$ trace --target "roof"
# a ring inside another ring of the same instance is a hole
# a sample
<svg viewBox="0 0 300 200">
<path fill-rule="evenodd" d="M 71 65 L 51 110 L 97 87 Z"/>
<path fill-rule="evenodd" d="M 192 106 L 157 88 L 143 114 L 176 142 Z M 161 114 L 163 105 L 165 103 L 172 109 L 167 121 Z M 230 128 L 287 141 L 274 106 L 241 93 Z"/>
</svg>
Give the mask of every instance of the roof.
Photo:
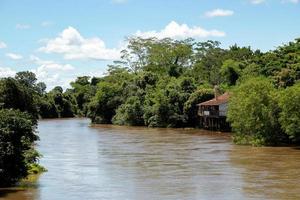
<svg viewBox="0 0 300 200">
<path fill-rule="evenodd" d="M 217 100 L 216 98 L 203 102 L 197 105 L 200 106 L 211 106 L 220 105 L 228 102 L 229 100 L 229 95 L 228 93 L 224 93 L 224 94 L 217 97 Z"/>
</svg>

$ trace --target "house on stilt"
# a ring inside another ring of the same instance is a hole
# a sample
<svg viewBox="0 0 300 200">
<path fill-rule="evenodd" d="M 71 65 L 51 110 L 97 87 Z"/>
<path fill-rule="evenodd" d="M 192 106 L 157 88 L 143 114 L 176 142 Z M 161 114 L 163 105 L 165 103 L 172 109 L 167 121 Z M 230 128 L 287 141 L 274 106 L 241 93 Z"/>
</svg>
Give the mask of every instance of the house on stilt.
<svg viewBox="0 0 300 200">
<path fill-rule="evenodd" d="M 229 97 L 229 93 L 225 93 L 222 95 L 218 95 L 217 91 L 216 93 L 215 91 L 215 98 L 212 99 L 198 104 L 198 114 L 200 118 L 200 124 L 203 128 L 211 130 L 230 131 L 230 126 L 228 122 L 226 120 L 227 112 Z"/>
</svg>

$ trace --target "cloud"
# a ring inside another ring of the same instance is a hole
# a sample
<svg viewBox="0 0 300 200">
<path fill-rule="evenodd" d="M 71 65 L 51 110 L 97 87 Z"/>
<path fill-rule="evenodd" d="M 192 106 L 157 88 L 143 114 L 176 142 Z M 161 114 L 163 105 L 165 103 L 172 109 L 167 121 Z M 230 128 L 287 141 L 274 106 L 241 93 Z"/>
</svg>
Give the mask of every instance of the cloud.
<svg viewBox="0 0 300 200">
<path fill-rule="evenodd" d="M 27 24 L 17 24 L 16 27 L 16 29 L 24 30 L 25 29 L 29 29 L 31 26 Z"/>
<path fill-rule="evenodd" d="M 267 0 L 248 0 L 251 2 L 249 3 L 256 4 L 261 4 L 267 2 Z M 281 0 L 282 3 L 289 3 L 298 4 L 300 1 L 300 0 Z"/>
<path fill-rule="evenodd" d="M 0 67 L 0 78 L 9 77 L 11 77 L 15 76 L 16 73 L 17 72 L 12 69 L 8 67 Z"/>
<path fill-rule="evenodd" d="M 213 9 L 215 10 L 208 11 L 205 13 L 205 17 L 211 18 L 215 17 L 219 17 L 232 16 L 234 13 L 235 12 L 231 10 L 217 9 Z"/>
<path fill-rule="evenodd" d="M 267 0 L 250 0 L 250 3 L 255 4 L 261 4 L 265 2 Z"/>
<path fill-rule="evenodd" d="M 210 36 L 217 37 L 222 37 L 226 35 L 225 32 L 224 32 L 217 30 L 206 30 L 200 27 L 194 26 L 195 27 L 190 27 L 186 24 L 178 24 L 177 22 L 173 21 L 172 21 L 163 29 L 159 31 L 146 31 L 148 32 L 137 31 L 135 35 L 136 36 L 144 38 L 155 37 L 159 39 L 166 38 L 182 39 L 190 37 L 197 38 L 212 37 Z"/>
<path fill-rule="evenodd" d="M 72 73 L 69 72 L 71 72 L 75 70 L 75 69 L 72 65 L 68 64 L 63 64 L 55 62 L 56 61 L 43 60 L 36 56 L 32 55 L 30 57 L 31 62 L 38 65 L 39 66 L 35 69 L 31 69 L 32 72 L 35 73 L 38 80 L 43 82 L 46 83 L 48 89 L 52 89 L 54 87 L 59 85 L 63 87 L 64 89 L 68 87 L 69 87 L 69 83 L 73 78 Z M 69 77 L 71 76 L 72 78 Z"/>
<path fill-rule="evenodd" d="M 0 49 L 5 48 L 7 47 L 6 43 L 5 43 L 1 41 L 0 42 Z"/>
<path fill-rule="evenodd" d="M 300 0 L 283 0 L 283 3 L 291 3 L 296 4 L 300 2 Z"/>
<path fill-rule="evenodd" d="M 7 53 L 6 56 L 13 60 L 19 60 L 23 58 L 23 56 L 19 54 L 11 53 Z"/>
<path fill-rule="evenodd" d="M 112 3 L 117 4 L 122 4 L 127 3 L 127 0 L 111 0 Z"/>
<path fill-rule="evenodd" d="M 31 61 L 38 65 L 40 65 L 40 69 L 50 70 L 63 71 L 67 71 L 74 70 L 74 67 L 72 65 L 68 64 L 60 64 L 53 61 L 43 60 L 33 55 L 31 55 L 30 58 Z"/>
<path fill-rule="evenodd" d="M 51 39 L 47 41 L 44 47 L 39 48 L 39 52 L 40 51 L 47 53 L 55 53 L 62 54 L 65 59 L 69 60 L 84 59 L 107 60 L 114 60 L 120 58 L 120 50 L 116 49 L 111 49 L 107 48 L 103 40 L 97 37 L 91 38 L 84 38 L 76 29 L 72 27 L 68 27 L 60 33 L 58 37 Z"/>
<path fill-rule="evenodd" d="M 43 21 L 41 24 L 42 27 L 48 27 L 54 24 L 52 23 L 54 22 L 48 21 Z"/>
</svg>

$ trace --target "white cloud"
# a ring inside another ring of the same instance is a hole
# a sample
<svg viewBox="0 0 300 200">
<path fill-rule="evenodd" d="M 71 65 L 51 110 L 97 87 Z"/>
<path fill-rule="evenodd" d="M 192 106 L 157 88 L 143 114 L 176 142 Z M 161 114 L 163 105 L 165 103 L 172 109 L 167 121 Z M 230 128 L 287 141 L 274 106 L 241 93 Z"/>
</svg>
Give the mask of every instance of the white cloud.
<svg viewBox="0 0 300 200">
<path fill-rule="evenodd" d="M 300 2 L 300 0 L 283 0 L 283 3 L 291 3 L 296 4 Z"/>
<path fill-rule="evenodd" d="M 213 9 L 215 10 L 208 11 L 205 13 L 205 17 L 211 18 L 215 17 L 219 17 L 232 16 L 234 13 L 235 12 L 231 10 L 217 9 Z"/>
<path fill-rule="evenodd" d="M 19 60 L 23 58 L 23 56 L 19 54 L 11 53 L 7 53 L 6 56 L 13 60 Z"/>
<path fill-rule="evenodd" d="M 261 4 L 267 2 L 267 0 L 248 0 L 251 2 L 249 3 L 256 4 Z M 281 0 L 282 3 L 289 3 L 298 4 L 300 1 L 300 0 Z"/>
<path fill-rule="evenodd" d="M 267 0 L 250 0 L 250 3 L 255 4 L 261 4 L 265 2 Z"/>
<path fill-rule="evenodd" d="M 74 27 L 69 27 L 62 31 L 62 32 L 59 36 L 53 39 L 49 39 L 44 47 L 39 48 L 39 52 L 40 51 L 47 53 L 54 53 L 63 54 L 65 59 L 73 60 L 78 59 L 85 59 L 106 60 L 112 60 L 119 59 L 120 55 L 120 50 L 116 49 L 112 49 L 106 48 L 104 41 L 97 37 L 93 38 L 84 38 Z"/>
<path fill-rule="evenodd" d="M 43 21 L 41 24 L 42 27 L 48 27 L 54 24 L 52 23 L 54 22 L 48 21 Z"/>
<path fill-rule="evenodd" d="M 5 43 L 1 41 L 0 42 L 0 49 L 5 48 L 7 47 L 6 43 Z"/>
<path fill-rule="evenodd" d="M 186 24 L 178 24 L 177 22 L 173 21 L 172 21 L 163 29 L 159 31 L 149 31 L 145 32 L 137 31 L 135 35 L 144 38 L 155 37 L 159 39 L 165 38 L 169 38 L 182 39 L 190 37 L 197 38 L 201 38 L 213 36 L 214 37 L 222 37 L 226 35 L 225 32 L 224 32 L 217 30 L 207 30 L 200 27 L 194 26 L 195 27 L 190 27 Z"/>
<path fill-rule="evenodd" d="M 16 27 L 16 29 L 20 29 L 21 30 L 25 29 L 29 29 L 31 26 L 27 24 L 17 24 Z"/>
<path fill-rule="evenodd" d="M 12 69 L 7 67 L 0 67 L 0 78 L 8 77 L 12 77 L 15 76 L 16 73 L 17 72 Z"/>
<path fill-rule="evenodd" d="M 122 4 L 127 2 L 127 0 L 111 0 L 112 3 L 118 4 Z"/>
<path fill-rule="evenodd" d="M 59 85 L 63 87 L 64 89 L 68 87 L 69 87 L 69 82 L 73 79 L 68 76 L 72 76 L 72 73 L 69 72 L 71 72 L 75 69 L 72 65 L 68 64 L 63 64 L 52 61 L 47 60 L 43 60 L 31 54 L 30 58 L 31 62 L 38 65 L 39 66 L 35 69 L 29 70 L 36 74 L 38 81 L 42 81 L 42 82 L 46 83 L 48 89 L 52 89 L 54 87 Z"/>
<path fill-rule="evenodd" d="M 56 61 L 43 60 L 31 54 L 30 59 L 31 63 L 37 65 L 37 67 L 30 70 L 28 70 L 34 73 L 35 73 L 38 80 L 38 82 L 42 82 L 46 83 L 47 87 L 47 90 L 50 90 L 56 86 L 61 86 L 65 89 L 71 86 L 68 84 L 77 77 L 75 73 L 73 73 L 75 69 L 72 65 L 68 64 L 63 64 L 55 62 Z M 7 77 L 14 77 L 17 72 L 14 70 L 8 67 L 0 67 L 0 78 Z"/>
<path fill-rule="evenodd" d="M 40 68 L 43 69 L 51 70 L 66 71 L 74 70 L 74 67 L 72 65 L 68 64 L 60 64 L 53 61 L 43 60 L 33 55 L 31 55 L 30 58 L 30 60 L 36 64 L 40 65 Z"/>
</svg>

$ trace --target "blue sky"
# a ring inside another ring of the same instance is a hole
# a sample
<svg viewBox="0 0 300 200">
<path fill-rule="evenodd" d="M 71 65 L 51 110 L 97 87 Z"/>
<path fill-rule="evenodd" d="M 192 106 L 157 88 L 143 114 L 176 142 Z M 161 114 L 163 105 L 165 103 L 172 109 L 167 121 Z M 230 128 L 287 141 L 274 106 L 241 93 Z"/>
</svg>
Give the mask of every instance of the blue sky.
<svg viewBox="0 0 300 200">
<path fill-rule="evenodd" d="M 119 52 L 125 45 L 124 40 L 126 36 L 133 36 L 137 35 L 142 37 L 155 36 L 159 38 L 170 37 L 177 39 L 182 39 L 188 37 L 193 37 L 199 41 L 204 41 L 210 39 L 220 41 L 225 48 L 236 43 L 242 46 L 250 46 L 254 49 L 258 48 L 264 51 L 273 49 L 277 46 L 290 41 L 300 36 L 300 0 L 174 0 L 86 0 L 82 1 L 66 0 L 55 1 L 51 0 L 0 0 L 0 77 L 13 76 L 16 71 L 29 70 L 36 73 L 39 81 L 45 81 L 49 90 L 56 85 L 67 87 L 69 82 L 79 75 L 99 76 L 105 72 L 106 65 L 119 58 Z"/>
</svg>

